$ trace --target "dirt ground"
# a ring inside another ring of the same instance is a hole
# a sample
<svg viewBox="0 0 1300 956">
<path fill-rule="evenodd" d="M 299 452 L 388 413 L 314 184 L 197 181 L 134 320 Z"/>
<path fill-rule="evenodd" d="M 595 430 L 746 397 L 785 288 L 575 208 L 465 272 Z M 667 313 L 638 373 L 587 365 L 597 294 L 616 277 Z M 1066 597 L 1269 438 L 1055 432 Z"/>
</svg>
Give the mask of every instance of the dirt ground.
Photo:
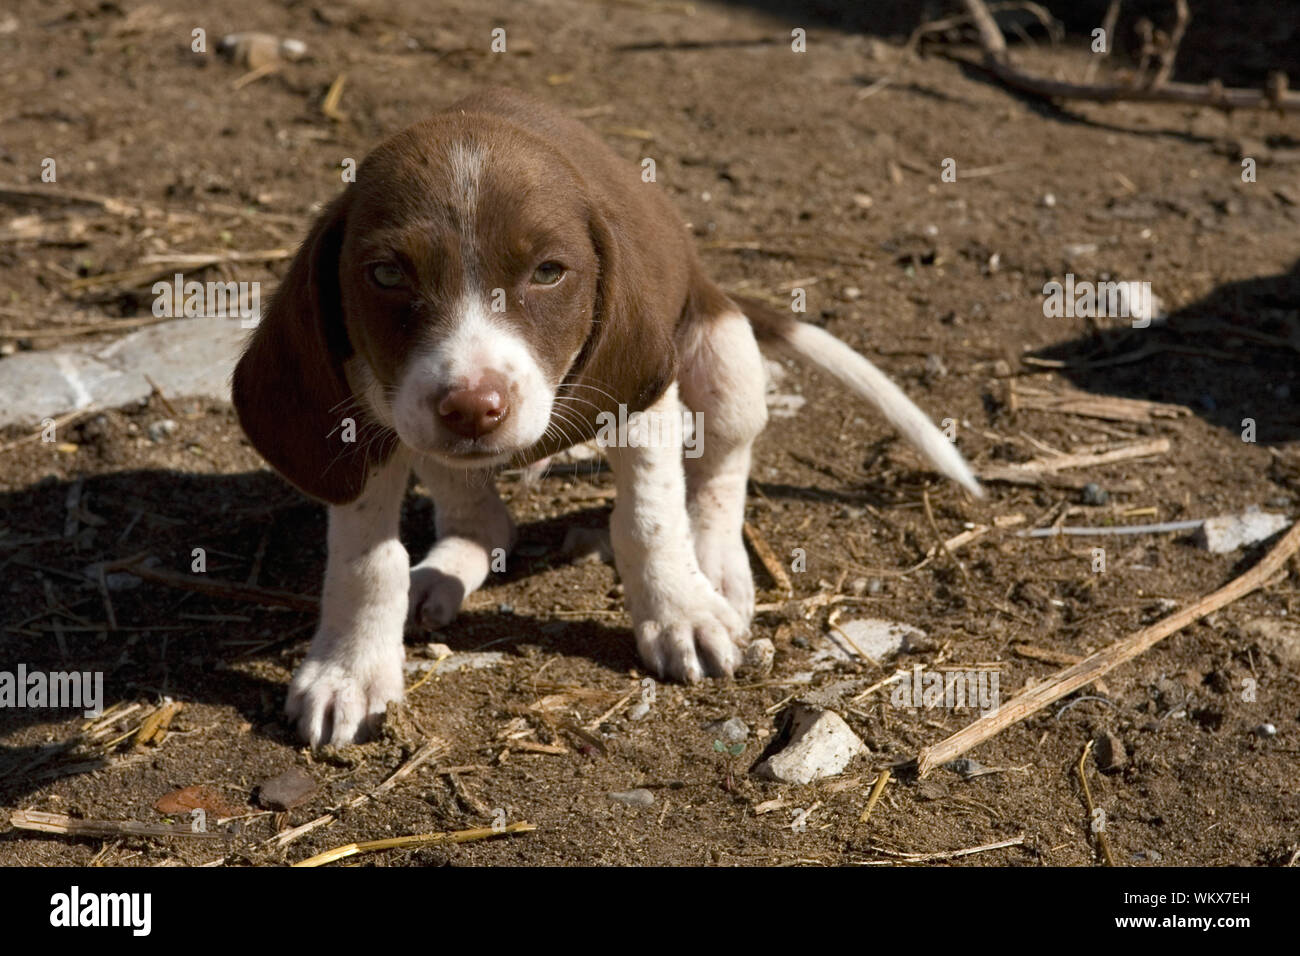
<svg viewBox="0 0 1300 956">
<path fill-rule="evenodd" d="M 1286 865 L 1300 853 L 1300 651 L 1259 637 L 1250 622 L 1295 616 L 1300 579 L 1291 572 L 968 753 L 988 774 L 896 775 L 865 824 L 859 821 L 874 778 L 975 719 L 971 709 L 900 710 L 876 683 L 913 664 L 996 667 L 1003 698 L 1221 586 L 1256 563 L 1267 545 L 1214 556 L 1180 533 L 1099 539 L 1016 537 L 1025 527 L 1172 522 L 1254 507 L 1299 512 L 1300 180 L 1294 122 L 1270 113 L 1127 104 L 1053 106 L 1012 94 L 953 56 L 976 57 L 968 35 L 947 34 L 899 63 L 921 4 L 762 4 L 597 2 L 147 3 L 18 0 L 0 20 L 0 183 L 38 184 L 42 157 L 58 158 L 59 188 L 134 202 L 127 211 L 0 200 L 0 223 L 39 214 L 43 237 L 0 240 L 0 344 L 9 352 L 95 339 L 67 329 L 149 317 L 148 285 L 73 282 L 134 268 L 146 254 L 292 248 L 318 205 L 340 190 L 339 165 L 408 123 L 487 83 L 530 89 L 585 118 L 626 158 L 649 156 L 697 235 L 706 265 L 725 287 L 787 301 L 791 288 L 807 289 L 809 317 L 871 356 L 936 420 L 955 419 L 962 451 L 980 468 L 1164 438 L 1168 451 L 1067 472 L 1062 482 L 992 484 L 981 502 L 925 471 L 903 442 L 832 382 L 792 365 L 779 389 L 807 399 L 795 416 L 774 418 L 757 446 L 748 520 L 779 555 L 807 552 L 789 602 L 756 561 L 761 604 L 753 634 L 776 642 L 775 668 L 767 678 L 658 688 L 647 717 L 633 720 L 642 674 L 612 567 L 563 557 L 565 529 L 607 521 L 610 478 L 592 466 L 556 470 L 531 489 L 511 474 L 499 482 L 521 525 L 521 551 L 443 633 L 409 637 L 408 660 L 429 655 L 426 641 L 505 652 L 499 665 L 433 674 L 374 743 L 314 755 L 300 747 L 281 713 L 288 681 L 311 636 L 313 614 L 148 582 L 105 595 L 83 569 L 97 562 L 152 556 L 158 569 L 188 575 L 193 548 L 206 548 L 208 578 L 315 596 L 324 564 L 324 512 L 267 470 L 225 406 L 174 395 L 71 421 L 53 444 L 14 429 L 0 435 L 0 665 L 104 671 L 106 705 L 136 706 L 92 734 L 68 711 L 0 710 L 0 864 L 262 864 L 296 860 L 347 842 L 527 820 L 535 832 L 443 848 L 391 850 L 358 859 L 371 865 L 628 864 L 740 865 L 843 864 L 1022 840 L 951 865 L 1090 866 L 1101 862 L 1076 768 L 1087 741 L 1114 734 L 1126 757 L 1106 773 L 1089 759 L 1088 783 L 1119 865 Z M 1236 3 L 1232 19 L 1197 6 L 1175 76 L 1259 87 L 1271 68 L 1300 76 L 1300 9 Z M 783 702 L 811 694 L 826 698 L 871 749 L 841 775 L 801 787 L 762 781 L 749 770 L 776 733 Z M 161 824 L 160 796 L 200 784 L 223 795 L 239 840 L 61 837 L 10 828 L 16 809 Z M 1072 271 L 1079 279 L 1148 280 L 1170 318 L 1139 331 L 1120 320 L 1044 317 L 1042 284 Z M 880 665 L 827 657 L 830 614 L 904 621 L 927 632 L 906 655 Z M 1106 4 L 1048 4 L 1070 10 L 1068 42 L 1054 47 L 1036 27 L 1016 56 L 1043 74 L 1080 78 L 1089 66 L 1085 38 Z M 308 58 L 256 79 L 212 51 L 224 33 L 255 29 L 304 41 Z M 1043 409 L 1040 393 L 1067 390 L 1181 406 L 1140 422 Z M 430 734 L 446 746 L 396 787 L 282 847 L 272 838 L 362 794 L 398 769 Z M 256 785 L 296 765 L 320 784 L 314 798 L 286 813 L 261 809 Z M 432 505 L 417 489 L 408 497 L 402 537 L 415 555 L 432 544 Z M 166 697 L 183 705 L 162 742 L 134 749 L 132 733 Z M 207 274 L 275 285 L 285 262 L 231 262 Z M 719 744 L 716 722 L 739 716 L 753 732 L 740 754 Z M 948 556 L 926 552 L 974 524 L 993 529 Z M 608 794 L 641 787 L 655 795 L 649 807 L 619 803 Z M 337 119 L 321 112 L 327 89 L 345 72 Z M 1257 182 L 1242 182 L 1240 155 L 1259 157 Z M 1103 73 L 1134 64 L 1127 38 Z M 507 53 L 488 52 L 492 28 L 507 28 Z M 179 428 L 157 443 L 148 426 L 167 417 Z M 792 28 L 807 29 L 808 52 L 790 51 Z M 207 30 L 208 54 L 190 51 L 193 28 Z M 957 182 L 940 180 L 943 159 L 957 160 Z M 1242 419 L 1256 419 L 1257 442 L 1242 441 Z M 1093 572 L 1095 546 L 1107 548 L 1106 572 Z M 1120 23 L 1129 39 L 1140 3 Z"/>
</svg>

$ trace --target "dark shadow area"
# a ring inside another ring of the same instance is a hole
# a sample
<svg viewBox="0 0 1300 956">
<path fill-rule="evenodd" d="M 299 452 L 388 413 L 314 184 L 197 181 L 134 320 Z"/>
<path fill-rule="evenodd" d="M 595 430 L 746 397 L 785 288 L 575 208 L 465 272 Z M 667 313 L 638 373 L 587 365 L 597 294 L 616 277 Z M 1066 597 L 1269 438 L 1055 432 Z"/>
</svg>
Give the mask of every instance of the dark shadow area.
<svg viewBox="0 0 1300 956">
<path fill-rule="evenodd" d="M 1215 78 L 1230 86 L 1262 87 L 1270 71 L 1281 70 L 1294 77 L 1300 73 L 1300 6 L 1268 0 L 1189 0 L 1190 20 L 1180 48 L 1174 80 L 1202 83 Z M 960 0 L 826 0 L 804 3 L 793 0 L 725 0 L 729 6 L 747 8 L 796 26 L 903 40 L 923 21 L 931 21 L 965 12 Z M 1136 63 L 1141 44 L 1135 26 L 1144 17 L 1158 30 L 1169 30 L 1175 19 L 1173 0 L 1126 0 L 1121 8 L 1112 55 L 1120 66 Z M 1066 44 L 1083 46 L 1103 20 L 1110 0 L 1045 0 L 1040 4 L 1064 25 Z M 1009 46 L 1023 44 L 1021 32 L 1009 25 L 1014 21 L 1034 43 L 1045 43 L 1043 32 L 1031 15 L 1019 10 L 1000 14 Z M 974 51 L 975 32 L 966 26 L 952 31 L 944 39 L 969 40 Z"/>
<path fill-rule="evenodd" d="M 7 534 L 0 536 L 0 670 L 103 672 L 103 707 L 122 700 L 162 698 L 233 706 L 258 733 L 290 745 L 296 742 L 282 714 L 285 686 L 230 667 L 237 662 L 262 659 L 293 667 L 307 648 L 317 613 L 204 594 L 109 572 L 101 589 L 96 565 L 132 558 L 148 559 L 159 570 L 193 575 L 194 549 L 203 548 L 207 580 L 248 584 L 309 597 L 318 595 L 325 561 L 325 512 L 268 472 L 227 475 L 199 475 L 157 470 L 131 470 L 88 477 L 80 485 L 76 527 L 69 524 L 68 496 L 75 483 L 52 479 L 0 496 Z M 560 654 L 586 657 L 621 674 L 638 663 L 629 631 L 619 626 L 480 610 L 463 612 L 451 626 L 435 633 L 408 634 L 408 641 L 443 641 L 459 652 L 488 644 L 507 652 L 521 644 L 544 645 Z M 519 543 L 506 572 L 491 577 L 484 591 L 569 563 L 560 550 L 568 527 L 606 525 L 609 508 L 577 506 L 562 516 L 521 526 Z M 67 775 L 78 760 L 62 742 L 20 747 L 0 746 L 0 803 L 10 803 L 54 775 Z M 408 494 L 403 513 L 402 540 L 417 561 L 434 541 L 433 504 L 425 495 Z M 0 707 L 0 733 L 8 734 L 32 724 L 82 719 L 80 709 L 35 709 Z M 74 772 L 97 769 L 91 761 Z"/>
<path fill-rule="evenodd" d="M 1165 322 L 1154 322 L 1146 329 L 1135 329 L 1124 319 L 1103 320 L 1118 325 L 1035 352 L 1037 357 L 1066 363 L 1059 373 L 1079 388 L 1095 393 L 1184 405 L 1209 423 L 1241 435 L 1245 418 L 1255 422 L 1255 439 L 1262 444 L 1276 444 L 1300 439 L 1300 382 L 1295 379 L 1300 360 L 1300 263 L 1298 259 L 1286 273 L 1223 284 L 1208 296 L 1170 314 Z"/>
</svg>

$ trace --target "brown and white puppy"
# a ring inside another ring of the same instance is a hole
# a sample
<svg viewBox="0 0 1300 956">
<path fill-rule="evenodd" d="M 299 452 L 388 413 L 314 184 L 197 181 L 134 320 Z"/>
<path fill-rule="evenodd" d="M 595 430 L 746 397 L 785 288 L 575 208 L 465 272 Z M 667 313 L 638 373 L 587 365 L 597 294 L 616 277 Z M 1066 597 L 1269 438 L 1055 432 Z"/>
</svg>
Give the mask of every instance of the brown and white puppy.
<svg viewBox="0 0 1300 956">
<path fill-rule="evenodd" d="M 403 629 L 409 612 L 428 628 L 445 624 L 487 576 L 494 551 L 513 547 L 515 528 L 490 479 L 493 466 L 528 464 L 596 434 L 599 423 L 638 411 L 661 424 L 650 441 L 629 437 L 604 448 L 616 482 L 611 538 L 641 659 L 656 674 L 686 681 L 734 672 L 754 605 L 754 587 L 741 533 L 752 442 L 765 425 L 764 368 L 756 338 L 815 362 L 867 398 L 942 471 L 978 494 L 979 488 L 958 452 L 900 390 L 864 358 L 822 330 L 751 303 L 746 314 L 703 274 L 683 223 L 664 194 L 584 127 L 529 96 L 496 89 L 470 97 L 384 141 L 359 167 L 357 178 L 318 218 L 235 371 L 232 393 L 242 426 L 265 459 L 299 489 L 329 504 L 328 552 L 319 628 L 290 688 L 287 711 L 308 743 L 346 743 L 363 737 L 403 693 Z M 397 536 L 401 502 L 412 468 L 435 500 L 437 543 L 414 568 Z M 698 456 L 682 457 L 682 403 L 702 422 Z"/>
</svg>

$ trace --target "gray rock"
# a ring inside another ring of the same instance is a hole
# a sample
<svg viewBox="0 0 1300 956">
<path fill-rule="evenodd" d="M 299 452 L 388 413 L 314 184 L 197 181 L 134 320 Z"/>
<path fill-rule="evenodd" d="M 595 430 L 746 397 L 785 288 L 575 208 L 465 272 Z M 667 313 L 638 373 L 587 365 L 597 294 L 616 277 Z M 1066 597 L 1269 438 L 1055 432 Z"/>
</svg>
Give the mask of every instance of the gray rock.
<svg viewBox="0 0 1300 956">
<path fill-rule="evenodd" d="M 1082 500 L 1085 505 L 1094 506 L 1103 506 L 1109 502 L 1109 493 L 1094 482 L 1090 482 L 1082 488 L 1081 496 Z"/>
<path fill-rule="evenodd" d="M 979 775 L 984 769 L 983 765 L 972 759 L 963 757 L 952 760 L 942 765 L 942 768 L 958 774 L 966 780 Z"/>
<path fill-rule="evenodd" d="M 504 652 L 494 651 L 484 652 L 460 652 L 435 660 L 407 661 L 404 666 L 407 673 L 422 673 L 436 666 L 439 675 L 462 669 L 479 669 L 499 665 L 505 658 Z"/>
<path fill-rule="evenodd" d="M 611 792 L 607 794 L 610 799 L 630 806 L 647 807 L 654 803 L 654 796 L 652 792 L 642 787 L 634 790 L 619 792 Z"/>
<path fill-rule="evenodd" d="M 778 782 L 804 784 L 842 772 L 854 756 L 867 752 L 867 748 L 847 724 L 834 712 L 799 703 L 792 706 L 786 713 L 789 724 L 789 740 L 783 748 L 759 764 L 754 770 L 758 775 Z"/>
<path fill-rule="evenodd" d="M 138 577 L 127 572 L 110 572 L 104 575 L 105 585 L 110 592 L 133 590 L 142 584 L 142 580 Z M 84 567 L 81 572 L 87 580 L 98 586 L 100 571 L 105 562 L 95 562 Z M 143 567 L 150 568 L 158 566 L 161 562 L 156 556 L 150 556 L 143 561 Z"/>
<path fill-rule="evenodd" d="M 7 398 L 0 405 L 0 426 L 15 425 L 29 428 L 37 426 L 45 419 L 94 405 L 113 408 L 150 395 L 151 387 L 141 374 L 124 372 L 86 355 L 62 351 L 20 352 L 0 361 L 0 393 Z"/>
<path fill-rule="evenodd" d="M 0 425 L 36 426 L 44 419 L 94 405 L 103 408 L 119 407 L 145 398 L 152 393 L 151 378 L 167 397 L 194 396 L 229 401 L 229 381 L 247 333 L 239 318 L 177 319 L 139 330 L 108 345 L 19 353 L 0 360 L 0 393 L 8 397 L 0 408 Z"/>
<path fill-rule="evenodd" d="M 197 396 L 229 402 L 230 394 L 229 383 L 246 338 L 250 333 L 239 318 L 194 318 L 162 323 L 142 329 L 99 350 L 94 357 L 126 374 L 148 375 L 168 397 Z"/>
<path fill-rule="evenodd" d="M 734 717 L 724 721 L 717 721 L 707 726 L 707 730 L 725 743 L 738 743 L 743 742 L 748 738 L 750 730 L 747 724 L 739 717 Z"/>
<path fill-rule="evenodd" d="M 295 767 L 279 775 L 264 781 L 258 787 L 258 802 L 264 807 L 271 810 L 282 811 L 290 810 L 308 801 L 318 791 L 318 786 L 312 777 L 300 768 Z"/>
<path fill-rule="evenodd" d="M 1218 516 L 1206 520 L 1196 534 L 1197 543 L 1212 553 L 1229 553 L 1239 548 L 1268 538 L 1286 528 L 1291 522 L 1286 515 L 1250 510 L 1240 514 Z"/>
</svg>

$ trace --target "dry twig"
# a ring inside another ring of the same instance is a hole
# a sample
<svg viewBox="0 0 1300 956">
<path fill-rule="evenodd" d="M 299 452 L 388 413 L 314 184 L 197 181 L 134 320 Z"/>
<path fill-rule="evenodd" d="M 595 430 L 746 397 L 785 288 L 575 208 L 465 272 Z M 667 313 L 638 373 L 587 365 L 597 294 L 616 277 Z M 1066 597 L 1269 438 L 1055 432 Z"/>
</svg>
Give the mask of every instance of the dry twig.
<svg viewBox="0 0 1300 956">
<path fill-rule="evenodd" d="M 1023 692 L 1000 707 L 937 744 L 923 749 L 917 757 L 917 774 L 923 776 L 936 766 L 946 763 L 1032 714 L 1103 676 L 1116 667 L 1138 656 L 1172 634 L 1267 584 L 1285 566 L 1291 555 L 1300 549 L 1300 523 L 1297 523 L 1257 565 L 1228 584 L 1192 605 L 1093 654 L 1049 679 Z"/>
</svg>

